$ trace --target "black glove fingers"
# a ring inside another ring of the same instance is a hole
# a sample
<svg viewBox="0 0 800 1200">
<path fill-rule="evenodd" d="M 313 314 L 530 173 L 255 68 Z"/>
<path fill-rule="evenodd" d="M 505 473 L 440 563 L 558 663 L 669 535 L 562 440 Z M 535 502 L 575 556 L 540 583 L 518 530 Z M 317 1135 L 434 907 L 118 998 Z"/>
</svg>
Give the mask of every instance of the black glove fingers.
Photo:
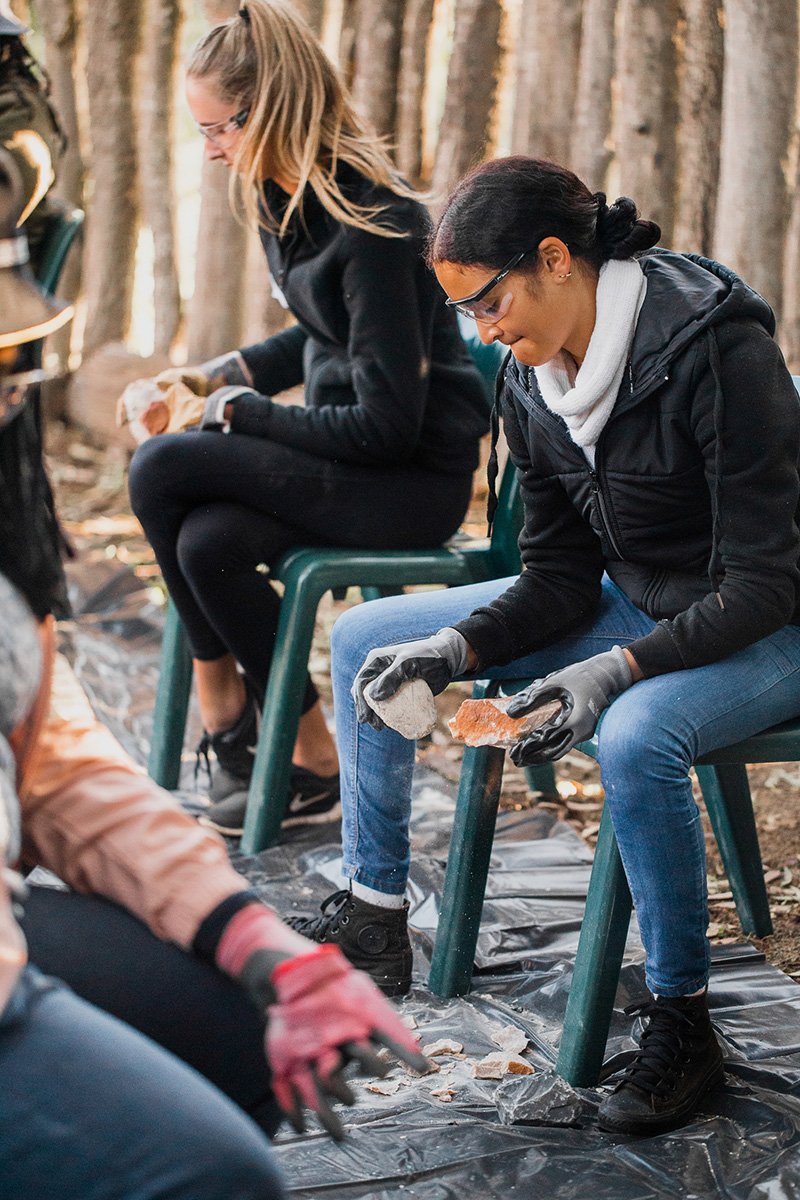
<svg viewBox="0 0 800 1200">
<path fill-rule="evenodd" d="M 379 730 L 383 728 L 383 724 L 371 708 L 364 696 L 365 687 L 379 677 L 393 660 L 386 656 L 377 656 L 363 665 L 356 676 L 352 690 L 354 700 L 357 719 L 360 724 L 369 723 Z"/>
<path fill-rule="evenodd" d="M 537 705 L 537 699 L 543 680 L 537 679 L 512 697 L 506 710 L 508 717 L 516 718 L 526 715 Z"/>
<path fill-rule="evenodd" d="M 339 1067 L 328 1075 L 322 1083 L 325 1092 L 333 1096 L 342 1103 L 349 1106 L 354 1104 L 356 1099 L 352 1090 L 348 1085 L 342 1074 L 343 1067 Z"/>
<path fill-rule="evenodd" d="M 543 725 L 511 748 L 510 755 L 515 765 L 519 767 L 540 765 L 557 760 L 570 750 L 574 743 L 573 731 L 568 728 L 550 727 Z"/>
<path fill-rule="evenodd" d="M 293 1102 L 293 1108 L 285 1113 L 286 1118 L 296 1133 L 302 1135 L 308 1132 L 303 1113 L 303 1101 L 299 1091 L 292 1082 L 289 1085 L 291 1091 Z"/>
<path fill-rule="evenodd" d="M 385 1047 L 399 1060 L 419 1073 L 426 1073 L 429 1069 L 429 1062 L 421 1053 L 412 1051 L 381 1030 L 375 1029 L 370 1034 L 371 1040 Z"/>
<path fill-rule="evenodd" d="M 357 1063 L 361 1074 L 383 1078 L 391 1069 L 391 1065 L 380 1058 L 376 1054 L 367 1044 L 362 1042 L 351 1041 L 343 1044 L 339 1049 L 346 1059 Z"/>
<path fill-rule="evenodd" d="M 332 1108 L 325 1095 L 326 1088 L 321 1081 L 315 1065 L 311 1063 L 309 1070 L 316 1094 L 316 1101 L 314 1109 L 316 1115 L 322 1125 L 335 1141 L 340 1142 L 345 1138 L 345 1130 L 341 1121 Z"/>
</svg>

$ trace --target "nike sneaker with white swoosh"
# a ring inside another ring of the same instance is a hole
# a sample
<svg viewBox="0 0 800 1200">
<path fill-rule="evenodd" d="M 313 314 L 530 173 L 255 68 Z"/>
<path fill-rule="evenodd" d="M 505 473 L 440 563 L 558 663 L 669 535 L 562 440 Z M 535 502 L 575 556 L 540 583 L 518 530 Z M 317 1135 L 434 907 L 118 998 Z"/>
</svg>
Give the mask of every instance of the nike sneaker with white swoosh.
<svg viewBox="0 0 800 1200">
<path fill-rule="evenodd" d="M 335 820 L 341 815 L 338 773 L 329 777 L 321 776 L 302 767 L 292 766 L 285 816 L 281 826 L 289 827 L 301 824 L 312 824 Z M 209 806 L 198 819 L 200 823 L 227 836 L 242 836 L 248 793 L 246 780 L 243 787 Z"/>
</svg>

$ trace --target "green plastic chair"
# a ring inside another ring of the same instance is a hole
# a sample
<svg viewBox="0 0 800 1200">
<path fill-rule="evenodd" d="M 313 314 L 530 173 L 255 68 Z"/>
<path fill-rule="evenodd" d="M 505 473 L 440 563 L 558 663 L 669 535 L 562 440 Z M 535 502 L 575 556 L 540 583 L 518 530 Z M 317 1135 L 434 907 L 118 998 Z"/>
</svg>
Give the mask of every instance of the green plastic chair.
<svg viewBox="0 0 800 1200">
<path fill-rule="evenodd" d="M 556 1068 L 557 1072 L 575 1086 L 593 1086 L 599 1080 L 632 908 L 631 898 L 608 812 L 603 811 Z M 429 982 L 430 990 L 443 998 L 466 993 L 470 987 L 500 793 L 505 752 L 488 746 L 465 750 Z M 694 765 L 745 935 L 764 937 L 773 931 L 747 774 L 746 764 L 779 761 L 800 761 L 800 717 L 699 759 Z M 472 697 L 515 694 L 531 680 L 476 682 Z M 577 748 L 596 758 L 597 737 Z M 794 377 L 795 386 L 800 393 L 800 377 Z"/>
<path fill-rule="evenodd" d="M 37 271 L 37 281 L 43 289 L 51 294 L 55 294 L 66 260 L 68 252 L 84 221 L 84 212 L 76 208 L 60 212 L 56 212 L 50 217 L 42 245 L 42 250 Z"/>
<path fill-rule="evenodd" d="M 296 548 L 283 555 L 270 575 L 284 585 L 275 647 L 268 680 L 241 847 L 245 853 L 255 853 L 269 846 L 279 833 L 289 787 L 292 753 L 302 706 L 306 673 L 318 604 L 328 589 L 338 594 L 350 586 L 359 586 L 365 599 L 401 591 L 404 585 L 427 584 L 459 585 L 514 574 L 520 566 L 517 538 L 521 523 L 521 505 L 515 471 L 509 463 L 502 476 L 492 537 L 433 549 L 400 551 L 365 551 L 338 549 Z M 177 788 L 192 675 L 191 654 L 176 608 L 170 600 L 166 618 L 148 772 L 155 781 L 168 789 Z M 470 348 L 490 392 L 503 354 L 500 346 L 485 347 L 477 340 Z M 532 785 L 551 792 L 555 786 L 551 767 L 531 775 Z"/>
</svg>

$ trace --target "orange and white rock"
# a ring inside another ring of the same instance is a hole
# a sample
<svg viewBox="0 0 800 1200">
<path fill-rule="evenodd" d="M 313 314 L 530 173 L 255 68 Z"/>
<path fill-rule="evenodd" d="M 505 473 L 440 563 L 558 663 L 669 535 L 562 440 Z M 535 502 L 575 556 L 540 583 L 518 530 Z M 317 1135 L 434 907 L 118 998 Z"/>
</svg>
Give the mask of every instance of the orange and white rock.
<svg viewBox="0 0 800 1200">
<path fill-rule="evenodd" d="M 465 700 L 454 717 L 447 723 L 454 737 L 465 742 L 469 746 L 492 746 L 508 750 L 529 733 L 538 728 L 561 710 L 561 703 L 557 701 L 546 702 L 525 716 L 518 718 L 508 717 L 506 710 L 512 699 L 490 698 L 478 700 Z"/>
</svg>

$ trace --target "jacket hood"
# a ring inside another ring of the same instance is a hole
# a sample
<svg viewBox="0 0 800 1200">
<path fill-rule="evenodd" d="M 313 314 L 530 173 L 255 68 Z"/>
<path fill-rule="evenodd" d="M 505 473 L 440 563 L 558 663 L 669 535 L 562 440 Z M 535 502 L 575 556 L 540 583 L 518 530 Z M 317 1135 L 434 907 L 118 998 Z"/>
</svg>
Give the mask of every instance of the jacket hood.
<svg viewBox="0 0 800 1200">
<path fill-rule="evenodd" d="M 647 292 L 637 326 L 631 353 L 634 398 L 638 398 L 669 370 L 671 364 L 696 338 L 721 321 L 733 319 L 749 319 L 758 321 L 772 337 L 775 331 L 775 317 L 768 303 L 728 267 L 698 255 L 683 255 L 661 248 L 642 256 L 640 263 L 647 280 Z"/>
</svg>

